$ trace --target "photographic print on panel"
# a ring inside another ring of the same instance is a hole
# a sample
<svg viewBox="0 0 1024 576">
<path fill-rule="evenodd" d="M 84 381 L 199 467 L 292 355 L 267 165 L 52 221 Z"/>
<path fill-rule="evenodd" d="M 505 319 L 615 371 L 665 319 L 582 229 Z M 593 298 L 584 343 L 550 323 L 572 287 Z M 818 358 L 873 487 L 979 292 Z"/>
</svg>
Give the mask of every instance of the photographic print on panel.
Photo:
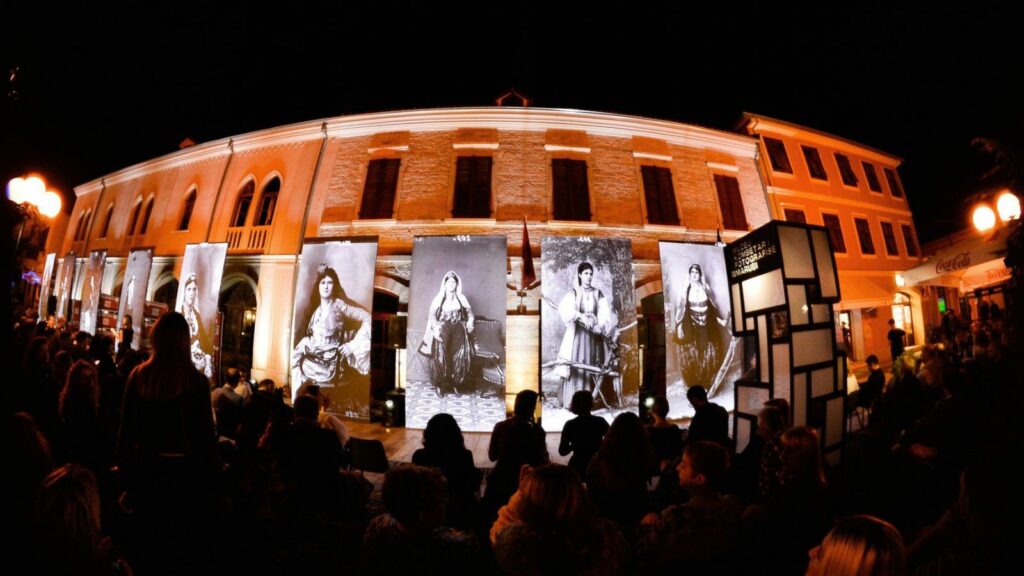
<svg viewBox="0 0 1024 576">
<path fill-rule="evenodd" d="M 378 243 L 376 237 L 355 237 L 328 241 L 312 241 L 304 244 L 298 272 L 294 309 L 292 350 L 290 361 L 292 394 L 295 398 L 303 385 L 316 384 L 330 401 L 328 411 L 355 419 L 369 420 L 370 385 L 371 317 L 373 301 L 373 284 Z"/>
<path fill-rule="evenodd" d="M 732 335 L 731 313 L 726 266 L 723 249 L 714 245 L 674 242 L 659 242 L 665 309 L 666 333 L 666 393 L 670 406 L 669 418 L 692 418 L 693 409 L 687 400 L 686 389 L 700 384 L 708 391 L 709 400 L 732 412 L 734 405 L 733 382 L 742 376 L 745 358 L 742 341 Z"/>
<path fill-rule="evenodd" d="M 56 257 L 56 253 L 49 253 L 46 257 L 41 285 L 40 286 L 40 292 L 38 308 L 38 319 L 45 322 L 48 318 L 48 300 L 51 295 L 51 282 L 53 279 Z"/>
<path fill-rule="evenodd" d="M 544 425 L 551 430 L 560 430 L 574 415 L 570 410 L 573 394 L 586 392 L 593 400 L 593 413 L 610 421 L 622 411 L 638 411 L 639 386 L 635 298 L 631 242 L 624 239 L 546 236 L 542 240 L 542 266 L 541 373 Z"/>
<path fill-rule="evenodd" d="M 443 412 L 453 415 L 463 431 L 491 431 L 495 423 L 505 418 L 505 381 L 506 275 L 507 241 L 505 236 L 424 236 L 415 238 L 413 246 L 406 359 L 406 425 L 412 428 L 423 428 L 432 415 Z"/>
<path fill-rule="evenodd" d="M 176 300 L 175 310 L 184 316 L 190 327 L 192 361 L 196 368 L 210 379 L 214 376 L 216 368 L 213 364 L 215 348 L 219 343 L 215 342 L 216 320 L 223 269 L 228 243 L 187 244 L 184 255 Z"/>
<path fill-rule="evenodd" d="M 59 263 L 55 288 L 57 295 L 57 304 L 56 317 L 58 320 L 67 319 L 69 312 L 68 307 L 69 299 L 73 286 L 76 258 L 74 253 L 69 253 Z"/>
<path fill-rule="evenodd" d="M 96 332 L 96 321 L 106 256 L 106 250 L 97 250 L 91 252 L 89 257 L 86 261 L 83 276 L 81 299 L 80 330 L 93 334 Z"/>
<path fill-rule="evenodd" d="M 152 263 L 152 248 L 133 249 L 128 258 L 123 278 L 122 289 L 120 298 L 117 325 L 120 331 L 126 317 L 130 317 L 130 326 L 133 332 L 130 347 L 136 350 L 141 349 L 143 333 L 145 303 Z"/>
</svg>

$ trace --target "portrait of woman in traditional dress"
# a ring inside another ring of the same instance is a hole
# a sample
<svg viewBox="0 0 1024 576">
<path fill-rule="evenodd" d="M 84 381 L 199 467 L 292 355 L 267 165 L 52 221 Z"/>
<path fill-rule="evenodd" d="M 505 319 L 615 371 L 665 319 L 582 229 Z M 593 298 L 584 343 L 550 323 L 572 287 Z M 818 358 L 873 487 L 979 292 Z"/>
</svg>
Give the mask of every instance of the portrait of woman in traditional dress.
<svg viewBox="0 0 1024 576">
<path fill-rule="evenodd" d="M 573 394 L 579 390 L 597 393 L 593 376 L 594 372 L 573 364 L 583 364 L 598 370 L 604 367 L 606 355 L 606 339 L 615 334 L 609 300 L 602 291 L 593 286 L 594 266 L 585 260 L 578 265 L 573 288 L 562 297 L 558 308 L 560 321 L 566 326 L 558 352 L 558 364 L 553 373 L 562 379 L 559 391 L 559 407 L 568 408 Z"/>
<path fill-rule="evenodd" d="M 723 317 L 715 304 L 710 286 L 704 277 L 703 270 L 700 265 L 695 263 L 688 268 L 689 283 L 680 295 L 680 300 L 675 308 L 674 329 L 673 337 L 679 348 L 682 377 L 687 387 L 698 385 L 710 390 L 721 365 L 729 340 L 727 328 L 727 318 Z"/>
<path fill-rule="evenodd" d="M 306 382 L 328 388 L 339 386 L 350 376 L 367 375 L 370 369 L 371 317 L 369 312 L 348 298 L 335 270 L 322 263 L 317 270 L 316 280 L 309 301 L 309 315 L 302 325 L 306 326 L 305 332 L 294 348 L 291 361 L 292 379 L 295 389 Z"/>
<path fill-rule="evenodd" d="M 468 300 L 462 291 L 462 280 L 456 272 L 448 271 L 443 278 L 438 292 L 432 301 L 430 306 L 421 350 L 429 351 L 432 383 L 441 396 L 466 390 L 466 380 L 470 372 L 473 349 L 470 337 L 474 330 L 475 317 Z"/>
<path fill-rule="evenodd" d="M 196 273 L 192 273 L 187 276 L 184 286 L 184 295 L 179 312 L 184 316 L 189 326 L 191 358 L 196 368 L 208 378 L 213 377 L 212 364 L 212 357 L 207 351 L 209 347 L 209 341 L 206 328 L 198 308 L 198 286 Z"/>
</svg>

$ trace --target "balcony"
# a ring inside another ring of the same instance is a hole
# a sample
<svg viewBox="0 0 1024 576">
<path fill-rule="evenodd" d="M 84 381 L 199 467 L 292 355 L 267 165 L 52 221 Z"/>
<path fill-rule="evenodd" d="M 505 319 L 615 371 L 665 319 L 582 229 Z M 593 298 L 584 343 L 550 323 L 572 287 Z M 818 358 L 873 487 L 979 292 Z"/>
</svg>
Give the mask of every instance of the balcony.
<svg viewBox="0 0 1024 576">
<path fill-rule="evenodd" d="M 260 253 L 264 252 L 269 236 L 271 226 L 256 226 L 252 227 L 233 227 L 228 229 L 227 238 L 229 253 Z"/>
</svg>

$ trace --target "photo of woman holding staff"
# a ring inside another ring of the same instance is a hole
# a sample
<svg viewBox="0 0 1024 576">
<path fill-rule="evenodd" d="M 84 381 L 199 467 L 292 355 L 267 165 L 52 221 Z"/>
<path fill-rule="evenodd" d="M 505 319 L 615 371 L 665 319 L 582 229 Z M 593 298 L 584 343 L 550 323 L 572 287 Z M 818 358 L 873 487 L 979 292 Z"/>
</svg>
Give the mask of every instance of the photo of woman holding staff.
<svg viewBox="0 0 1024 576">
<path fill-rule="evenodd" d="M 593 379 L 593 372 L 577 366 L 581 364 L 599 369 L 604 367 L 606 339 L 615 335 L 614 328 L 611 324 L 611 316 L 608 300 L 602 292 L 593 286 L 594 266 L 585 260 L 578 265 L 575 284 L 572 290 L 564 295 L 559 305 L 559 317 L 566 327 L 557 357 L 561 362 L 553 372 L 563 380 L 559 392 L 559 405 L 567 409 L 574 393 L 582 389 L 597 394 Z"/>
<path fill-rule="evenodd" d="M 673 338 L 680 347 L 680 362 L 684 381 L 688 387 L 699 385 L 710 391 L 716 375 L 722 363 L 723 356 L 728 343 L 727 318 L 721 314 L 711 297 L 711 286 L 705 281 L 703 270 L 699 264 L 693 263 L 688 270 L 689 282 L 685 290 L 681 291 L 680 299 L 675 308 L 675 327 Z"/>
<path fill-rule="evenodd" d="M 474 329 L 474 315 L 468 300 L 462 292 L 462 280 L 456 272 L 448 271 L 443 277 L 439 291 L 431 303 L 428 314 L 427 325 L 421 347 L 430 351 L 432 384 L 442 396 L 452 393 L 459 393 L 460 388 L 465 389 L 464 383 L 470 372 L 473 349 L 470 339 Z"/>
</svg>

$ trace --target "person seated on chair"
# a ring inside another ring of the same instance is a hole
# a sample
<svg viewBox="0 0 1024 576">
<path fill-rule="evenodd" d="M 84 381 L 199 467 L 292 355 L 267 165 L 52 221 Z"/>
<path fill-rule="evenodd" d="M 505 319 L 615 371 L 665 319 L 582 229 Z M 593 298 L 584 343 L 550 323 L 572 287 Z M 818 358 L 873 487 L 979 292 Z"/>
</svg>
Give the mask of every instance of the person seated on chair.
<svg viewBox="0 0 1024 576">
<path fill-rule="evenodd" d="M 513 416 L 495 425 L 491 437 L 488 453 L 489 459 L 497 462 L 488 479 L 484 500 L 488 513 L 493 517 L 501 506 L 505 505 L 518 487 L 520 469 L 525 464 L 535 466 L 547 463 L 549 459 L 545 441 L 546 432 L 534 419 L 539 394 L 531 390 L 522 390 L 516 396 Z"/>
<path fill-rule="evenodd" d="M 589 391 L 579 390 L 573 394 L 570 406 L 570 411 L 578 415 L 564 424 L 558 450 L 560 455 L 564 456 L 573 453 L 568 464 L 581 478 L 585 478 L 587 467 L 591 459 L 598 451 L 605 435 L 609 429 L 609 424 L 604 418 L 590 414 L 593 406 L 593 396 Z"/>
<path fill-rule="evenodd" d="M 306 395 L 296 397 L 294 405 L 295 419 L 289 427 L 278 447 L 276 458 L 282 471 L 282 475 L 290 493 L 300 496 L 307 496 L 312 499 L 311 503 L 335 496 L 339 486 L 339 472 L 347 463 L 347 457 L 335 433 L 320 427 L 317 421 L 320 405 L 316 398 Z"/>
<path fill-rule="evenodd" d="M 728 412 L 721 406 L 708 400 L 706 389 L 702 386 L 696 385 L 689 388 L 686 393 L 690 404 L 695 408 L 695 413 L 690 425 L 686 442 L 707 441 L 717 442 L 728 449 L 732 447 L 728 432 Z"/>
<path fill-rule="evenodd" d="M 478 496 L 483 474 L 476 468 L 471 450 L 466 449 L 462 432 L 453 416 L 445 413 L 439 413 L 430 418 L 423 432 L 423 448 L 417 450 L 412 457 L 412 463 L 421 466 L 439 468 L 447 480 L 447 514 L 448 524 L 453 527 L 468 530 L 476 528 L 479 521 L 480 504 Z"/>
</svg>

